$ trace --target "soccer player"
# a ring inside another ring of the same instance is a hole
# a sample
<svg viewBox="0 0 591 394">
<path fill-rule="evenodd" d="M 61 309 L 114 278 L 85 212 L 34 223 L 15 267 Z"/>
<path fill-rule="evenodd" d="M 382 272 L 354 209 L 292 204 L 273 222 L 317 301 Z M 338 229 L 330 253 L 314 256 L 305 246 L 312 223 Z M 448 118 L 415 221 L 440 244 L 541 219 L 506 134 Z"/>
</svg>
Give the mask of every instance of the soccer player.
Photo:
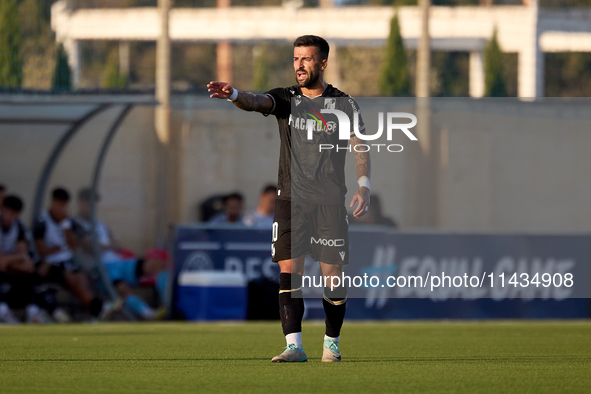
<svg viewBox="0 0 591 394">
<path fill-rule="evenodd" d="M 273 358 L 272 362 L 303 362 L 308 360 L 301 341 L 301 322 L 305 311 L 301 288 L 305 254 L 310 254 L 319 263 L 324 278 L 341 277 L 344 265 L 348 264 L 348 221 L 346 209 L 344 205 L 346 192 L 344 170 L 346 147 L 336 151 L 318 151 L 319 142 L 329 140 L 338 145 L 338 133 L 329 133 L 326 127 L 319 135 L 319 139 L 304 142 L 300 134 L 305 134 L 306 130 L 293 134 L 289 123 L 294 121 L 291 102 L 321 106 L 335 101 L 342 96 L 351 107 L 343 110 L 349 114 L 359 110 L 352 98 L 324 81 L 324 72 L 328 64 L 329 44 L 319 36 L 305 35 L 294 41 L 293 64 L 297 84 L 288 88 L 275 88 L 261 95 L 239 91 L 227 83 L 214 81 L 208 84 L 210 97 L 229 100 L 240 109 L 259 112 L 266 116 L 272 114 L 277 118 L 281 140 L 277 196 L 274 216 L 272 254 L 273 260 L 280 265 L 280 284 L 279 299 L 281 320 L 287 346 L 283 353 Z M 325 286 L 323 304 L 326 317 L 326 326 L 322 362 L 336 362 L 342 360 L 338 344 L 346 307 L 346 286 L 339 287 Z M 370 203 L 369 187 L 370 163 L 368 152 L 355 152 L 356 168 L 359 187 L 352 199 L 350 206 L 358 204 L 353 213 L 356 218 L 364 215 Z M 350 145 L 354 147 L 363 142 L 351 132 Z M 318 240 L 339 240 L 338 245 L 323 243 Z M 315 144 L 315 155 L 299 153 L 310 152 L 309 146 Z M 359 131 L 364 133 L 363 123 L 359 115 Z M 302 169 L 309 170 L 307 174 L 302 174 Z"/>
</svg>

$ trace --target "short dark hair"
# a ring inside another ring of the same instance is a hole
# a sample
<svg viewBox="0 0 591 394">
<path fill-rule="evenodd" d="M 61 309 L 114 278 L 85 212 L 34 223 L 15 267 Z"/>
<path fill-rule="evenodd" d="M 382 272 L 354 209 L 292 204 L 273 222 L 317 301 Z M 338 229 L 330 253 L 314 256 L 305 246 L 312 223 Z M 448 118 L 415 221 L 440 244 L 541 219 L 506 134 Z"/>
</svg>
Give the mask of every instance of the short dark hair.
<svg viewBox="0 0 591 394">
<path fill-rule="evenodd" d="M 241 193 L 237 192 L 233 192 L 223 197 L 223 201 L 225 205 L 229 199 L 236 199 L 242 202 L 243 200 L 243 196 Z"/>
<path fill-rule="evenodd" d="M 328 42 L 324 39 L 318 36 L 312 35 L 305 35 L 297 38 L 294 42 L 293 47 L 309 47 L 313 46 L 318 48 L 318 52 L 322 60 L 327 59 L 329 54 L 329 46 Z"/>
<path fill-rule="evenodd" d="M 85 201 L 91 201 L 92 195 L 92 190 L 90 187 L 86 187 L 79 190 L 78 195 L 78 200 Z M 100 197 L 98 193 L 95 193 L 95 201 L 99 202 L 100 198 Z"/>
<path fill-rule="evenodd" d="M 60 201 L 67 202 L 70 200 L 70 196 L 67 190 L 63 189 L 65 188 L 57 187 L 59 188 L 55 188 L 52 192 L 52 199 Z"/>
<path fill-rule="evenodd" d="M 10 195 L 6 197 L 5 197 L 2 204 L 4 208 L 12 209 L 13 210 L 17 212 L 21 212 L 23 208 L 23 203 L 21 199 L 18 196 L 14 195 Z"/>
<path fill-rule="evenodd" d="M 261 194 L 274 193 L 274 195 L 277 191 L 277 187 L 273 184 L 268 184 L 262 189 Z"/>
<path fill-rule="evenodd" d="M 0 191 L 5 191 L 6 189 L 6 187 L 2 184 L 0 184 Z"/>
</svg>

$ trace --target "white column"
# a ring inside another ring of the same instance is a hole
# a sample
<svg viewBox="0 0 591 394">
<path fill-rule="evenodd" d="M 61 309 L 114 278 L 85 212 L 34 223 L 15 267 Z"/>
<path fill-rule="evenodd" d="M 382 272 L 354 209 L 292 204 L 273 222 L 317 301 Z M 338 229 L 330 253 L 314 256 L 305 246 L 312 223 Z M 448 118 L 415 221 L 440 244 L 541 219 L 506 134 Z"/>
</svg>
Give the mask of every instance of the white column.
<svg viewBox="0 0 591 394">
<path fill-rule="evenodd" d="M 66 39 L 63 44 L 66 52 L 68 56 L 68 62 L 72 72 L 72 88 L 75 89 L 79 88 L 80 84 L 81 74 L 81 66 L 79 44 L 78 40 L 70 39 Z"/>
<path fill-rule="evenodd" d="M 469 61 L 469 91 L 470 97 L 483 97 L 485 92 L 485 83 L 484 60 L 484 54 L 482 50 L 478 51 L 474 51 L 470 52 Z"/>
<path fill-rule="evenodd" d="M 539 38 L 538 19 L 539 13 L 537 0 L 532 0 L 530 7 L 530 12 L 527 18 L 523 22 L 527 27 L 524 39 L 524 45 L 518 54 L 518 96 L 522 98 L 544 97 L 544 54 L 541 50 L 539 43 Z"/>
<path fill-rule="evenodd" d="M 130 66 L 130 45 L 129 41 L 119 41 L 119 70 L 120 74 L 124 75 L 129 78 Z"/>
<path fill-rule="evenodd" d="M 217 41 L 216 58 L 217 70 L 217 74 L 216 78 L 218 81 L 225 82 L 232 84 L 233 83 L 232 62 L 232 49 L 231 42 L 226 40 Z M 217 8 L 227 8 L 231 7 L 231 0 L 217 0 Z"/>
<path fill-rule="evenodd" d="M 421 17 L 421 31 L 418 42 L 416 66 L 416 96 L 424 98 L 426 97 L 430 97 L 430 77 L 431 55 L 429 29 L 429 15 L 431 3 L 431 0 L 419 0 L 419 9 Z"/>
</svg>

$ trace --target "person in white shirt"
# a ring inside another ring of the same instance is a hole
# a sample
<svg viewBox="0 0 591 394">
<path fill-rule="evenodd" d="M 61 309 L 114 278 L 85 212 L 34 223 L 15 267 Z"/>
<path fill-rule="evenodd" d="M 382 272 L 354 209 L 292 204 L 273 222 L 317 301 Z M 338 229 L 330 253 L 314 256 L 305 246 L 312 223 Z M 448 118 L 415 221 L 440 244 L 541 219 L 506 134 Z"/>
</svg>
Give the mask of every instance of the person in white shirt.
<svg viewBox="0 0 591 394">
<path fill-rule="evenodd" d="M 55 188 L 52 193 L 50 208 L 42 213 L 35 223 L 33 232 L 36 246 L 41 259 L 38 269 L 38 275 L 46 281 L 60 284 L 78 298 L 87 308 L 94 317 L 105 317 L 115 305 L 108 303 L 104 303 L 100 298 L 96 297 L 90 289 L 88 278 L 80 270 L 74 258 L 74 251 L 77 245 L 77 240 L 73 228 L 75 224 L 68 214 L 68 203 L 70 199 L 69 193 L 64 188 Z"/>
<path fill-rule="evenodd" d="M 108 226 L 100 220 L 96 220 L 95 229 L 102 262 L 114 287 L 126 306 L 144 320 L 152 320 L 161 316 L 163 311 L 158 312 L 152 308 L 143 300 L 134 293 L 132 287 L 139 287 L 141 281 L 147 277 L 154 277 L 155 286 L 161 300 L 165 299 L 165 287 L 168 282 L 168 275 L 167 264 L 168 256 L 167 251 L 155 248 L 147 251 L 143 258 L 139 258 L 131 251 L 123 247 L 114 237 Z M 91 204 L 92 189 L 84 188 L 79 191 L 77 200 L 78 210 L 78 216 L 74 219 L 77 226 L 77 233 L 82 250 L 89 254 L 94 254 L 92 239 Z M 97 193 L 94 198 L 97 203 L 100 199 Z"/>
<path fill-rule="evenodd" d="M 275 202 L 277 191 L 277 186 L 269 184 L 263 188 L 259 196 L 258 204 L 256 210 L 253 211 L 246 214 L 243 219 L 243 223 L 247 226 L 252 227 L 272 227 L 274 214 Z"/>
<path fill-rule="evenodd" d="M 9 308 L 26 308 L 26 318 L 28 323 L 44 323 L 48 320 L 34 301 L 35 267 L 29 255 L 27 241 L 23 224 L 19 219 L 23 206 L 22 200 L 18 196 L 10 195 L 3 199 L 0 205 L 0 322 L 11 323 L 19 323 Z"/>
</svg>

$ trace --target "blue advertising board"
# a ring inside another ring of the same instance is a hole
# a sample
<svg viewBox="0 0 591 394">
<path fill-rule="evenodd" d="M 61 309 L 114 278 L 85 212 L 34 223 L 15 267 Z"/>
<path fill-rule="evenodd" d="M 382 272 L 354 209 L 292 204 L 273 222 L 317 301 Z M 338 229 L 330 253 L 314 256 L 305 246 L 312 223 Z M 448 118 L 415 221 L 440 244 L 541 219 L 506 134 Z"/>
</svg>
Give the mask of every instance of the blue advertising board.
<svg viewBox="0 0 591 394">
<path fill-rule="evenodd" d="M 424 319 L 451 318 L 474 319 L 499 318 L 589 318 L 591 235 L 539 235 L 400 233 L 377 228 L 351 227 L 349 232 L 350 244 L 350 263 L 344 271 L 349 278 L 374 278 L 375 282 L 350 285 L 347 318 L 352 319 Z M 177 227 L 174 247 L 175 279 L 182 272 L 217 270 L 242 272 L 250 282 L 264 278 L 277 281 L 279 270 L 277 265 L 271 261 L 271 230 L 240 227 L 195 225 Z M 321 299 L 323 288 L 310 286 L 304 288 L 307 318 L 324 318 Z M 320 276 L 318 264 L 307 260 L 306 275 Z M 389 277 L 398 279 L 398 285 L 386 284 Z M 173 307 L 177 301 L 176 280 L 173 295 Z"/>
</svg>

